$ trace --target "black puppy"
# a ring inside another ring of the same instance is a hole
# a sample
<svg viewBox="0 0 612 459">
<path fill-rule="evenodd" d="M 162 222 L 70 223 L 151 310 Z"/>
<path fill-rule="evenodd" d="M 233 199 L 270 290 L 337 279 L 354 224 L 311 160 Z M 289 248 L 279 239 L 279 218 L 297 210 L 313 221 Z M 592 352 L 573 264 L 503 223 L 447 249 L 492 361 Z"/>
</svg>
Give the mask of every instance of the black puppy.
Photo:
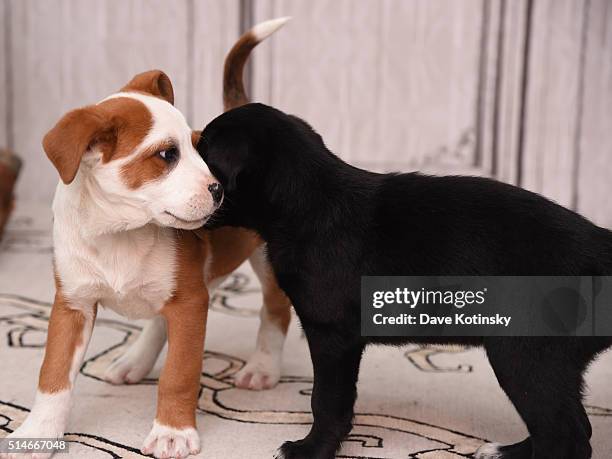
<svg viewBox="0 0 612 459">
<path fill-rule="evenodd" d="M 304 328 L 313 361 L 314 383 L 311 405 L 315 421 L 310 432 L 303 440 L 283 444 L 279 456 L 288 459 L 332 459 L 351 428 L 359 367 L 364 347 L 369 343 L 402 344 L 409 338 L 373 338 L 360 336 L 360 280 L 362 275 L 612 275 L 612 233 L 536 194 L 492 180 L 472 177 L 434 177 L 417 174 L 377 174 L 350 166 L 328 151 L 319 135 L 305 121 L 260 104 L 250 104 L 228 112 L 213 120 L 205 129 L 197 149 L 225 188 L 225 200 L 212 225 L 233 225 L 254 229 L 267 243 L 268 255 L 281 288 L 288 294 Z M 508 447 L 486 446 L 475 457 L 480 458 L 584 459 L 591 457 L 591 427 L 582 404 L 583 371 L 596 355 L 612 344 L 612 338 L 426 338 L 419 341 L 483 345 L 500 384 L 516 408 L 529 430 L 530 438 Z"/>
</svg>

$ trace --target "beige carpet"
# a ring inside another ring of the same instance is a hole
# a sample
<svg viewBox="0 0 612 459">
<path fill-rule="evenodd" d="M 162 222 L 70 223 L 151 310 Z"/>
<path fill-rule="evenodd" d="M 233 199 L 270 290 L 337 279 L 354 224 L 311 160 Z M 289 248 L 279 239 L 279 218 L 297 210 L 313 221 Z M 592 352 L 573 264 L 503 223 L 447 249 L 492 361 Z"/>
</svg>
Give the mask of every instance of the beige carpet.
<svg viewBox="0 0 612 459">
<path fill-rule="evenodd" d="M 368 350 L 362 366 L 355 427 L 339 457 L 445 459 L 469 457 L 484 440 L 514 442 L 526 436 L 522 423 L 499 387 L 482 351 L 477 349 L 443 348 L 424 348 L 413 346 L 402 349 L 374 348 Z M 306 344 L 296 323 L 292 324 L 284 356 L 283 378 L 275 390 L 252 392 L 236 389 L 231 379 L 253 349 L 258 322 L 259 287 L 250 270 L 243 268 L 225 283 L 213 300 L 209 323 L 198 419 L 203 449 L 199 457 L 210 459 L 248 459 L 271 458 L 283 440 L 302 438 L 308 431 L 312 371 Z M 32 403 L 42 357 L 53 287 L 51 263 L 50 213 L 46 207 L 21 204 L 0 247 L 0 438 L 21 423 Z M 57 457 L 92 458 L 141 457 L 139 449 L 155 414 L 156 382 L 161 360 L 145 383 L 131 386 L 113 386 L 100 380 L 100 376 L 110 361 L 122 353 L 140 332 L 142 324 L 131 322 L 103 310 L 98 319 L 86 360 L 77 383 L 74 405 L 67 438 L 73 441 L 70 454 Z M 608 353 L 592 366 L 587 379 L 589 384 L 588 409 L 593 428 L 594 458 L 612 458 L 612 354 Z"/>
</svg>

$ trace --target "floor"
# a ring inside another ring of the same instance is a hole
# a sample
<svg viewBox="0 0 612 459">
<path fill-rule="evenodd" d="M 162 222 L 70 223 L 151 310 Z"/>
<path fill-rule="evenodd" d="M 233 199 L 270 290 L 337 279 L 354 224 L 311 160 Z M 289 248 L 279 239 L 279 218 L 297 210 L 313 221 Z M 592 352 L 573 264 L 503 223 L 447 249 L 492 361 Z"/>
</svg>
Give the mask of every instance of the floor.
<svg viewBox="0 0 612 459">
<path fill-rule="evenodd" d="M 370 348 L 366 354 L 361 371 L 355 427 L 339 456 L 344 458 L 447 459 L 469 457 L 484 441 L 515 442 L 525 437 L 525 430 L 513 408 L 499 387 L 482 351 L 478 349 L 409 346 L 405 348 Z M 312 371 L 307 348 L 296 321 L 292 323 L 284 356 L 283 377 L 279 385 L 270 391 L 252 392 L 234 388 L 232 377 L 241 367 L 253 348 L 258 324 L 259 286 L 251 272 L 244 266 L 225 283 L 212 300 L 198 417 L 203 449 L 199 457 L 210 459 L 248 459 L 271 458 L 282 441 L 301 438 L 307 433 L 310 420 L 309 399 Z M 51 262 L 50 212 L 45 206 L 21 203 L 0 248 L 0 437 L 4 436 L 22 422 L 31 406 L 43 353 L 53 285 Z M 129 386 L 113 386 L 99 379 L 108 363 L 121 354 L 140 332 L 143 323 L 128 321 L 108 311 L 101 311 L 78 383 L 67 438 L 74 442 L 65 458 L 140 458 L 139 448 L 151 425 L 155 411 L 156 381 L 163 358 L 145 382 Z M 593 428 L 594 458 L 609 458 L 612 452 L 612 353 L 608 353 L 592 366 L 587 377 L 589 389 L 586 401 Z"/>
</svg>

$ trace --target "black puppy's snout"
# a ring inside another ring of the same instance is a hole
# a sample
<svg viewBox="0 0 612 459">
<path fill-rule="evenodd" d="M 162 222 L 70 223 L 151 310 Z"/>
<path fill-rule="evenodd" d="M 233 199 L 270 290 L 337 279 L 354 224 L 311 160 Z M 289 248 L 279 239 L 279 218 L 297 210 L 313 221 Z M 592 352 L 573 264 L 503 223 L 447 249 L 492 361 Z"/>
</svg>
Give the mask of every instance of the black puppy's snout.
<svg viewBox="0 0 612 459">
<path fill-rule="evenodd" d="M 223 197 L 223 189 L 220 183 L 213 183 L 208 186 L 208 189 L 212 196 L 215 205 L 218 205 L 221 201 Z"/>
</svg>

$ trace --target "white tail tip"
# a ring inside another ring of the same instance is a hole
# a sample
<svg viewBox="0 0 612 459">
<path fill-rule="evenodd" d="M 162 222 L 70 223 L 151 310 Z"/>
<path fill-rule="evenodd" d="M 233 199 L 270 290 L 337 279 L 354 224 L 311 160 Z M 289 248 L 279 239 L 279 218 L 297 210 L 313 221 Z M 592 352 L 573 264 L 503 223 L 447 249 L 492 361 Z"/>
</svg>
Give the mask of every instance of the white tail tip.
<svg viewBox="0 0 612 459">
<path fill-rule="evenodd" d="M 292 18 L 288 16 L 269 20 L 257 24 L 250 29 L 250 32 L 255 38 L 258 42 L 263 40 L 280 28 Z"/>
</svg>

